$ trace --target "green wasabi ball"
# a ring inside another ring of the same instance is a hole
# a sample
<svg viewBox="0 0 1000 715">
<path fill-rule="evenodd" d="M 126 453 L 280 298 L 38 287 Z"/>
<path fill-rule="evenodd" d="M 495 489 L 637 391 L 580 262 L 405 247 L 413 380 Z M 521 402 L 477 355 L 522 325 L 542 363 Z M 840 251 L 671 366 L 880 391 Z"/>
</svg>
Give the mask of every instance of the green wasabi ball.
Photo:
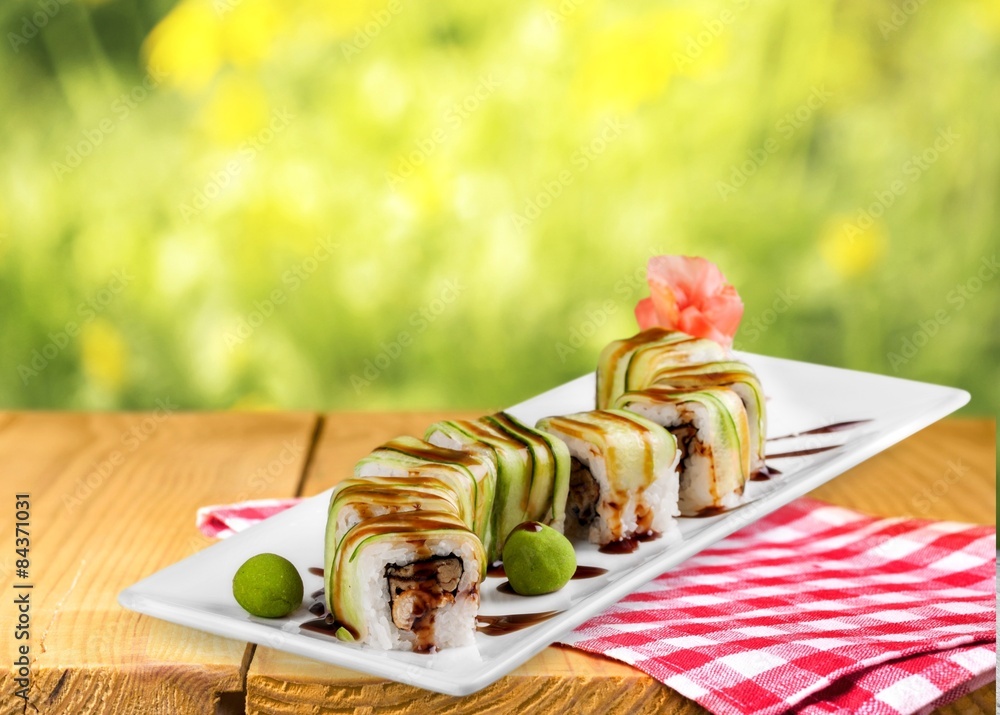
<svg viewBox="0 0 1000 715">
<path fill-rule="evenodd" d="M 504 570 L 512 588 L 516 593 L 527 596 L 546 594 L 559 590 L 568 582 L 575 572 L 577 566 L 575 552 L 569 540 L 555 529 L 537 522 L 525 522 L 516 527 L 508 536 L 502 554 Z"/>
<path fill-rule="evenodd" d="M 285 616 L 300 606 L 303 598 L 304 589 L 302 579 L 292 563 L 281 556 L 271 553 L 262 553 L 250 558 L 238 569 L 233 578 L 233 594 L 239 605 L 252 615 L 268 618 L 276 618 Z"/>
</svg>

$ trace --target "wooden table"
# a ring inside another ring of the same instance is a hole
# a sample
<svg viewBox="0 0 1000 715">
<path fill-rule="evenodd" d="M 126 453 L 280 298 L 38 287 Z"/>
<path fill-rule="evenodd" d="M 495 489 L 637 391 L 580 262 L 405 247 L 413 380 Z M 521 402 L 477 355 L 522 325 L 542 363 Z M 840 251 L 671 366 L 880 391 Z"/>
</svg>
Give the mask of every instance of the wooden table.
<svg viewBox="0 0 1000 715">
<path fill-rule="evenodd" d="M 133 414 L 0 413 L 0 460 L 7 503 L 0 511 L 3 549 L 0 553 L 0 628 L 7 643 L 16 623 L 12 605 L 14 493 L 31 493 L 32 667 L 31 705 L 40 713 L 356 713 L 393 712 L 447 713 L 572 711 L 582 713 L 601 711 L 671 713 L 704 712 L 700 707 L 628 666 L 565 648 L 550 648 L 488 689 L 463 699 L 437 695 L 245 643 L 217 637 L 129 612 L 116 605 L 116 594 L 131 583 L 210 544 L 193 526 L 197 506 L 255 498 L 317 494 L 348 474 L 354 462 L 379 443 L 398 434 L 417 433 L 444 413 L 270 413 L 170 414 L 162 412 Z M 994 524 L 995 520 L 995 427 L 989 420 L 949 419 L 927 429 L 812 493 L 815 497 L 881 515 L 906 515 Z M 995 689 L 992 684 L 942 710 L 948 713 L 994 713 Z M 21 700 L 15 699 L 10 646 L 0 676 L 0 713 L 22 712 Z"/>
</svg>

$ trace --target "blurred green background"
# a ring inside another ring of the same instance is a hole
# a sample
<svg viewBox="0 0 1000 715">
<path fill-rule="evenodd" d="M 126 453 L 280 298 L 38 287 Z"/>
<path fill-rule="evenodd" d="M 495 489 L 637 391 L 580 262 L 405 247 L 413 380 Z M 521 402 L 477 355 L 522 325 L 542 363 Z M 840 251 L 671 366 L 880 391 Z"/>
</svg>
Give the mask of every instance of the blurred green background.
<svg viewBox="0 0 1000 715">
<path fill-rule="evenodd" d="M 498 4 L 247 0 L 20 0 L 2 4 L 0 191 L 0 406 L 39 408 L 152 408 L 162 401 L 188 408 L 356 408 L 508 405 L 591 369 L 604 342 L 634 332 L 633 305 L 644 294 L 644 260 L 654 252 L 704 255 L 717 262 L 744 298 L 747 308 L 737 348 L 960 386 L 974 394 L 969 413 L 994 413 L 1000 403 L 1000 280 L 995 255 L 1000 228 L 1000 4 L 993 0 L 607 2 L 603 0 L 529 0 Z"/>
</svg>

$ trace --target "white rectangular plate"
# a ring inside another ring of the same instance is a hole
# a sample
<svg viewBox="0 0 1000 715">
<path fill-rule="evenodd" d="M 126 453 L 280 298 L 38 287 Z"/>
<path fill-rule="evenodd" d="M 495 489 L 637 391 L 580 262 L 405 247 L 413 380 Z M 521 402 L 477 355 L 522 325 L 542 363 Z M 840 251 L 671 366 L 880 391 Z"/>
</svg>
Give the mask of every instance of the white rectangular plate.
<svg viewBox="0 0 1000 715">
<path fill-rule="evenodd" d="M 605 555 L 589 544 L 576 544 L 578 564 L 607 568 L 606 576 L 572 581 L 557 593 L 529 599 L 497 592 L 500 578 L 487 578 L 482 586 L 481 613 L 485 615 L 561 611 L 560 615 L 518 632 L 496 637 L 478 634 L 474 646 L 428 654 L 377 651 L 299 629 L 300 624 L 314 617 L 308 612 L 309 594 L 322 587 L 322 578 L 307 571 L 323 565 L 323 542 L 329 491 L 152 575 L 120 593 L 119 602 L 127 609 L 227 637 L 252 642 L 450 695 L 468 695 L 494 682 L 588 619 L 658 575 L 742 527 L 802 495 L 964 405 L 970 395 L 958 389 L 756 355 L 739 355 L 756 369 L 768 397 L 769 436 L 797 433 L 830 423 L 864 419 L 872 420 L 847 431 L 770 442 L 771 453 L 844 443 L 840 448 L 803 457 L 785 458 L 771 462 L 783 472 L 768 481 L 747 484 L 748 505 L 712 518 L 680 519 L 680 542 L 650 541 L 630 555 Z M 287 618 L 267 620 L 250 616 L 238 606 L 231 593 L 231 578 L 243 561 L 260 552 L 276 552 L 292 561 L 303 576 L 307 601 Z M 512 407 L 509 412 L 531 425 L 540 417 L 593 409 L 594 377 L 591 373 Z"/>
</svg>

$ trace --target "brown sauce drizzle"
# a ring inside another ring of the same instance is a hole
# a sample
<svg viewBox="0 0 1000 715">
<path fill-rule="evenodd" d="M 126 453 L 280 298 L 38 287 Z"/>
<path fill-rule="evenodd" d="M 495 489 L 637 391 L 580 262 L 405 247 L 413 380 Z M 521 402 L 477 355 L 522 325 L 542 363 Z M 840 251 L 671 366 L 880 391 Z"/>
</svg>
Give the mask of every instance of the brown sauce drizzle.
<svg viewBox="0 0 1000 715">
<path fill-rule="evenodd" d="M 576 570 L 571 578 L 574 580 L 578 580 L 594 578 L 606 574 L 608 570 L 603 568 L 578 565 Z"/>
<path fill-rule="evenodd" d="M 325 588 L 320 588 L 312 593 L 310 596 L 311 598 L 316 599 L 325 594 Z"/>
<path fill-rule="evenodd" d="M 770 480 L 771 477 L 782 473 L 781 471 L 769 465 L 765 464 L 758 470 L 753 473 L 750 480 L 761 482 Z"/>
<path fill-rule="evenodd" d="M 634 536 L 613 541 L 600 547 L 599 550 L 601 553 L 612 554 L 621 554 L 632 553 L 638 549 L 639 539 Z"/>
<path fill-rule="evenodd" d="M 561 610 L 529 614 L 515 614 L 496 616 L 478 615 L 476 619 L 477 631 L 488 636 L 500 636 L 527 628 L 559 615 Z M 358 639 L 359 635 L 356 630 L 336 620 L 332 614 L 326 611 L 323 601 L 317 601 L 310 606 L 309 611 L 321 617 L 301 623 L 300 629 L 336 638 L 336 632 L 343 627 L 354 639 Z M 435 649 L 432 644 L 425 642 L 419 636 L 413 644 L 414 652 L 423 653 L 433 652 Z M 499 589 L 518 596 L 509 585 L 509 582 L 504 582 Z M 604 572 L 607 570 L 594 568 L 594 571 Z M 589 569 L 594 567 L 578 567 L 584 569 Z M 593 577 L 589 575 L 582 578 Z"/>
<path fill-rule="evenodd" d="M 528 521 L 520 524 L 512 529 L 511 533 L 521 530 L 536 533 L 542 531 L 542 526 L 540 523 L 532 521 Z"/>
<path fill-rule="evenodd" d="M 523 594 L 517 593 L 513 588 L 509 581 L 505 581 L 498 585 L 497 590 L 502 593 L 509 595 L 514 595 L 518 596 Z"/>
<path fill-rule="evenodd" d="M 535 459 L 534 448 L 538 447 L 542 449 L 552 451 L 547 440 L 534 434 L 518 423 L 508 414 L 501 411 L 483 418 L 493 429 L 503 433 L 506 437 L 526 453 L 529 460 L 533 466 Z"/>
<path fill-rule="evenodd" d="M 428 531 L 438 529 L 459 530 L 468 531 L 467 527 L 453 514 L 442 512 L 407 511 L 391 513 L 365 520 L 353 527 L 342 540 L 339 548 L 344 549 L 348 552 L 352 551 L 363 541 L 369 537 L 392 533 Z M 412 540 L 407 543 L 419 544 L 420 540 Z M 425 557 L 417 554 L 417 560 Z"/>
<path fill-rule="evenodd" d="M 498 563 L 488 567 L 487 572 L 487 577 L 503 578 L 507 577 L 502 563 Z"/>
<path fill-rule="evenodd" d="M 350 626 L 337 621 L 333 615 L 328 612 L 323 601 L 316 601 L 308 608 L 309 612 L 320 617 L 300 624 L 300 629 L 317 633 L 337 638 L 337 631 L 341 628 L 345 629 L 356 641 L 359 637 L 358 632 Z M 430 640 L 430 628 L 433 624 L 435 613 L 431 611 L 418 619 L 425 628 L 415 631 L 416 638 L 412 643 L 413 651 L 420 653 L 431 653 L 436 651 L 436 647 Z"/>
<path fill-rule="evenodd" d="M 833 445 L 811 448 L 776 454 L 770 454 L 766 456 L 770 459 L 774 459 L 803 456 L 819 453 L 839 448 L 845 445 L 839 444 L 841 445 Z"/>
<path fill-rule="evenodd" d="M 637 533 L 606 544 L 599 548 L 600 552 L 608 554 L 622 554 L 631 553 L 637 550 L 639 543 L 656 540 L 662 536 L 659 532 L 651 531 L 646 532 Z"/>
<path fill-rule="evenodd" d="M 525 614 L 516 614 L 493 616 L 477 615 L 477 631 L 490 636 L 500 636 L 527 628 L 542 622 L 562 613 L 561 611 L 550 611 L 541 613 Z"/>
<path fill-rule="evenodd" d="M 307 571 L 311 574 L 322 577 L 324 576 L 324 569 L 319 567 L 309 567 Z"/>
<path fill-rule="evenodd" d="M 465 452 L 437 446 L 418 440 L 413 443 L 400 444 L 397 440 L 393 440 L 379 447 L 376 451 L 381 450 L 391 451 L 431 462 L 441 462 L 458 464 L 469 467 L 482 465 L 481 459 Z"/>
<path fill-rule="evenodd" d="M 709 506 L 703 508 L 693 515 L 683 515 L 691 518 L 707 518 L 717 516 L 731 510 L 718 506 Z"/>
<path fill-rule="evenodd" d="M 653 475 L 654 463 L 653 453 L 655 436 L 653 432 L 645 425 L 637 421 L 624 416 L 612 412 L 606 411 L 598 411 L 603 419 L 618 422 L 634 430 L 638 429 L 642 437 L 646 447 L 643 454 L 645 473 L 649 478 Z M 610 461 L 611 453 L 605 456 L 607 460 Z"/>
<path fill-rule="evenodd" d="M 335 637 L 337 632 L 340 628 L 344 628 L 353 638 L 357 639 L 359 635 L 355 629 L 345 624 L 336 621 L 332 614 L 328 613 L 323 617 L 308 621 L 300 625 L 300 629 L 314 632 Z"/>
<path fill-rule="evenodd" d="M 595 578 L 605 574 L 609 571 L 603 568 L 597 567 L 578 565 L 574 573 L 571 577 L 571 580 L 579 580 Z M 496 587 L 499 592 L 510 595 L 515 595 L 519 596 L 523 595 L 516 592 L 511 585 L 509 581 L 505 581 Z M 660 536 L 657 533 L 656 537 Z"/>
<path fill-rule="evenodd" d="M 833 423 L 801 432 L 794 433 L 768 438 L 767 442 L 786 439 L 809 435 L 820 434 L 827 434 L 846 430 L 854 427 L 854 426 L 873 421 L 869 419 L 856 420 Z"/>
</svg>

